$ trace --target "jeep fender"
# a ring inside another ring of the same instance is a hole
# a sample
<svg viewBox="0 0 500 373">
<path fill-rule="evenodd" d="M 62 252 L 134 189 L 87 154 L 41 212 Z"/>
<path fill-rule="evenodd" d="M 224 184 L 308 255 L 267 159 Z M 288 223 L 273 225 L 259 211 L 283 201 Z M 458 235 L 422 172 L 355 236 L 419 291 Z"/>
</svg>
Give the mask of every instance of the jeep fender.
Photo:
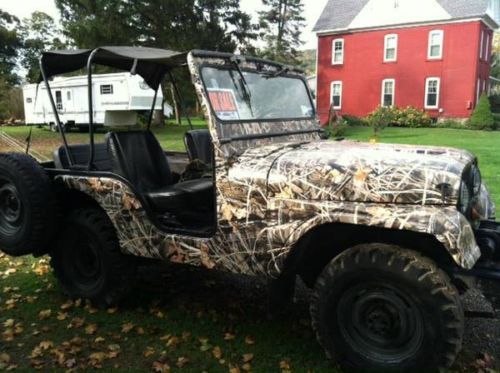
<svg viewBox="0 0 500 373">
<path fill-rule="evenodd" d="M 333 223 L 341 223 L 423 233 L 433 236 L 442 244 L 456 264 L 465 269 L 471 269 L 479 258 L 481 254 L 475 238 L 473 229 L 465 217 L 454 206 L 431 206 L 380 204 L 372 204 L 345 202 L 308 202 L 284 200 L 276 200 L 273 207 L 278 211 L 278 220 L 282 223 L 274 229 L 278 230 L 287 229 L 290 233 L 283 249 L 284 255 L 278 263 L 277 271 L 281 273 L 285 264 L 285 259 L 302 237 L 311 230 L 322 225 Z M 277 230 L 273 235 L 280 236 Z M 298 215 L 295 211 L 301 211 Z M 292 214 L 287 213 L 294 210 Z"/>
</svg>

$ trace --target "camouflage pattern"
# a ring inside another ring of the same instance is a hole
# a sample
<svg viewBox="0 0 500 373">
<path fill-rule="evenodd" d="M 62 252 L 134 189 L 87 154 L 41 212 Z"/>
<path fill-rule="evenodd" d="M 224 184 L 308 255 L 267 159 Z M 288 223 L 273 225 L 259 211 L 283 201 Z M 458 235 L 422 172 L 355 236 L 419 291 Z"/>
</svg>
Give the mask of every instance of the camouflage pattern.
<svg viewBox="0 0 500 373">
<path fill-rule="evenodd" d="M 89 195 L 101 204 L 115 226 L 124 253 L 254 275 L 279 276 L 287 256 L 297 243 L 308 231 L 324 224 L 335 223 L 353 224 L 417 232 L 431 235 L 441 242 L 458 265 L 468 269 L 473 267 L 480 255 L 471 224 L 456 208 L 463 169 L 476 160 L 470 153 L 454 149 L 417 146 L 369 144 L 353 142 L 335 142 L 320 140 L 318 133 L 314 133 L 222 143 L 222 139 L 243 135 L 319 128 L 316 120 L 260 123 L 243 122 L 230 124 L 218 122 L 211 109 L 199 74 L 200 64 L 208 62 L 189 54 L 188 63 L 196 90 L 205 112 L 215 151 L 215 183 L 217 198 L 217 230 L 210 238 L 196 238 L 163 232 L 148 217 L 143 205 L 126 184 L 109 177 L 56 176 L 56 180 Z M 214 65 L 227 63 L 223 59 L 214 58 L 207 61 Z M 254 63 L 242 62 L 243 69 L 257 69 Z M 276 68 L 272 66 L 258 66 L 271 71 Z M 483 206 L 488 212 L 492 207 L 483 202 Z"/>
<path fill-rule="evenodd" d="M 349 202 L 308 202 L 273 198 L 261 200 L 269 204 L 269 210 L 259 206 L 259 198 L 249 197 L 247 205 L 242 205 L 234 198 L 237 194 L 228 194 L 224 202 L 218 205 L 219 219 L 216 234 L 210 238 L 196 238 L 172 234 L 166 234 L 151 222 L 142 204 L 126 184 L 111 178 L 92 178 L 77 176 L 62 175 L 56 177 L 56 181 L 62 182 L 68 187 L 88 194 L 104 208 L 114 225 L 124 253 L 138 256 L 168 260 L 174 262 L 221 269 L 239 273 L 276 277 L 282 270 L 285 258 L 300 238 L 312 228 L 329 223 L 341 223 L 367 225 L 386 228 L 414 231 L 434 235 L 449 251 L 455 261 L 465 268 L 471 268 L 480 256 L 470 224 L 454 207 L 447 207 L 353 203 Z"/>
</svg>

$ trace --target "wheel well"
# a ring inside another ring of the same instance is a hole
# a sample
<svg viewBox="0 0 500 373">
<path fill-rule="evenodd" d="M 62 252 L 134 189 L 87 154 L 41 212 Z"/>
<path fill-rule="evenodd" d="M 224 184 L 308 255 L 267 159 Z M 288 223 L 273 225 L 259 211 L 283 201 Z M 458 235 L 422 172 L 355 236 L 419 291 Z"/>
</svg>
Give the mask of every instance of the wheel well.
<svg viewBox="0 0 500 373">
<path fill-rule="evenodd" d="M 442 244 L 432 235 L 404 230 L 398 230 L 375 227 L 346 224 L 325 224 L 312 229 L 296 243 L 286 261 L 283 273 L 299 275 L 307 286 L 312 287 L 324 267 L 335 257 L 347 249 L 359 244 L 376 242 L 381 243 L 397 245 L 419 252 L 432 259 L 443 267 L 455 267 L 454 261 Z"/>
<path fill-rule="evenodd" d="M 96 201 L 86 193 L 73 189 L 61 188 L 58 194 L 61 201 L 62 213 L 65 214 L 69 210 L 77 208 L 95 207 L 96 208 L 102 209 L 98 202 Z"/>
</svg>

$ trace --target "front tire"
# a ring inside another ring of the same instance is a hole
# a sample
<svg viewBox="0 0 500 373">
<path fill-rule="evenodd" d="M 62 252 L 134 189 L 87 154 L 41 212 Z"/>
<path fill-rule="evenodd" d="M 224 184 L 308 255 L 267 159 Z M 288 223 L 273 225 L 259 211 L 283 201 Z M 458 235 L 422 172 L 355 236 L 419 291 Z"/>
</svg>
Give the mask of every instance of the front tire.
<svg viewBox="0 0 500 373">
<path fill-rule="evenodd" d="M 65 293 L 73 299 L 82 298 L 91 300 L 94 304 L 106 307 L 118 303 L 127 293 L 135 275 L 136 265 L 133 257 L 124 255 L 120 250 L 119 244 L 114 227 L 105 212 L 97 208 L 83 208 L 72 211 L 65 219 L 66 225 L 54 248 L 51 253 L 51 263 L 56 277 L 59 281 Z"/>
<path fill-rule="evenodd" d="M 445 273 L 430 260 L 413 251 L 383 244 L 365 244 L 351 248 L 332 260 L 318 277 L 315 287 L 311 307 L 312 323 L 320 343 L 325 349 L 327 356 L 336 360 L 346 370 L 393 370 L 430 371 L 451 366 L 461 346 L 464 326 L 464 315 L 458 292 Z"/>
</svg>

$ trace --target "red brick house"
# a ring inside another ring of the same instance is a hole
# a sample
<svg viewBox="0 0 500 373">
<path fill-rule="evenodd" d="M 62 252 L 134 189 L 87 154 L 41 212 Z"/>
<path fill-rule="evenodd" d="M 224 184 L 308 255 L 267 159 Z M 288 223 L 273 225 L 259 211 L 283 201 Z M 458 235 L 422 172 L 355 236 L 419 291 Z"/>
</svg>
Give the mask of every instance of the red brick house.
<svg viewBox="0 0 500 373">
<path fill-rule="evenodd" d="M 380 105 L 404 107 L 411 106 L 424 109 L 434 118 L 469 118 L 480 95 L 489 89 L 489 80 L 493 33 L 498 26 L 500 15 L 500 0 L 329 0 L 314 29 L 318 37 L 317 88 L 317 104 L 322 124 L 327 120 L 329 108 L 331 104 L 342 114 L 365 116 Z"/>
</svg>

